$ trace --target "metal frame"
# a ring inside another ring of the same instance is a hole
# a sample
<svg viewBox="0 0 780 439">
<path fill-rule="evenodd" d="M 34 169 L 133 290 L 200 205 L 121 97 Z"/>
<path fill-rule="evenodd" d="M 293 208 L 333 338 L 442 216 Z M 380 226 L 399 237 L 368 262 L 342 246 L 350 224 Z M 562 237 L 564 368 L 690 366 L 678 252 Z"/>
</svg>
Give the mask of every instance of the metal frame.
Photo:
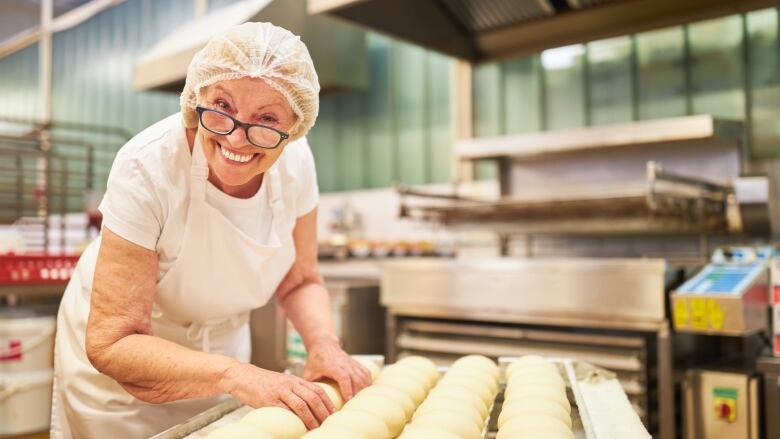
<svg viewBox="0 0 780 439">
<path fill-rule="evenodd" d="M 398 356 L 398 349 L 396 345 L 400 320 L 406 317 L 446 319 L 453 319 L 480 322 L 494 322 L 526 324 L 555 327 L 565 326 L 586 329 L 628 330 L 652 335 L 656 342 L 656 347 L 658 394 L 658 439 L 674 439 L 676 428 L 675 414 L 676 408 L 674 393 L 675 379 L 673 368 L 673 346 L 669 322 L 665 320 L 653 323 L 643 323 L 634 321 L 616 322 L 605 320 L 598 321 L 592 320 L 537 318 L 526 316 L 500 317 L 493 314 L 476 311 L 466 314 L 459 310 L 449 310 L 443 307 L 437 308 L 405 307 L 393 307 L 388 309 L 386 324 L 386 356 L 389 362 L 395 362 Z"/>
</svg>

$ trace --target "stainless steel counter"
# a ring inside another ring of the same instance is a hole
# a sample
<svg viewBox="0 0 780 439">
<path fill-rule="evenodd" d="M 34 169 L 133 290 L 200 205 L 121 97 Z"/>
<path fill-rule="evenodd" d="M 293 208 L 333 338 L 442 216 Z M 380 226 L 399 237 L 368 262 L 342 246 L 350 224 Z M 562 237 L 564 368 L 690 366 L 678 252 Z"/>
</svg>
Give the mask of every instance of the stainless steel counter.
<svg viewBox="0 0 780 439">
<path fill-rule="evenodd" d="M 351 259 L 343 261 L 319 261 L 319 269 L 321 274 L 327 282 L 352 281 L 359 281 L 379 283 L 381 272 L 382 259 Z"/>
<path fill-rule="evenodd" d="M 387 354 L 391 362 L 401 355 L 416 354 L 447 358 L 463 354 L 465 350 L 490 356 L 540 354 L 578 357 L 619 371 L 626 392 L 632 392 L 632 399 L 647 416 L 648 424 L 655 427 L 659 439 L 673 439 L 675 430 L 674 377 L 672 371 L 672 349 L 665 305 L 665 263 L 663 259 L 641 258 L 626 259 L 612 258 L 486 258 L 449 260 L 411 259 L 386 261 L 381 266 L 381 301 L 388 308 L 387 337 Z"/>
</svg>

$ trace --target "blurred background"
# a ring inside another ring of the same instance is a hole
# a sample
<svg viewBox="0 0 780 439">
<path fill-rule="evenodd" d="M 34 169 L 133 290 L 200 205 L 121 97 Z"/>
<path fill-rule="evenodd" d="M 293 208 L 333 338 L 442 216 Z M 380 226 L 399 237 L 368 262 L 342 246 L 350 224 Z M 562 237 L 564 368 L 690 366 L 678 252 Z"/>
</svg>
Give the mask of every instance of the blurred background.
<svg viewBox="0 0 780 439">
<path fill-rule="evenodd" d="M 321 267 L 332 295 L 340 335 L 351 354 L 383 354 L 388 360 L 421 353 L 442 363 L 472 351 L 493 357 L 534 353 L 582 360 L 616 372 L 627 396 L 648 430 L 657 438 L 780 438 L 780 359 L 780 322 L 773 318 L 779 282 L 775 245 L 780 228 L 780 69 L 780 17 L 777 2 L 765 0 L 5 0 L 0 9 L 0 437 L 48 430 L 53 315 L 79 254 L 100 231 L 99 205 L 116 150 L 142 129 L 179 110 L 179 97 L 190 58 L 213 34 L 245 21 L 269 21 L 300 34 L 312 54 L 322 87 L 319 118 L 308 137 L 315 158 L 321 197 L 318 227 Z M 300 337 L 271 304 L 254 314 L 253 363 L 279 371 L 306 358 Z M 40 362 L 22 362 L 18 357 L 21 344 L 38 353 Z"/>
</svg>

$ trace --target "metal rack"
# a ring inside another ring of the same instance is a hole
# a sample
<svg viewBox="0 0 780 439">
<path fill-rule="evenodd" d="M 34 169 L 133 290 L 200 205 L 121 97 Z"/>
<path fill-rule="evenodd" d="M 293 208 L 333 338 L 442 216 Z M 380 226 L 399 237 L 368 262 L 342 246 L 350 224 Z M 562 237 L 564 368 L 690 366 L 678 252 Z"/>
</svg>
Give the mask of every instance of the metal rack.
<svg viewBox="0 0 780 439">
<path fill-rule="evenodd" d="M 647 179 L 643 188 L 631 187 L 610 193 L 567 198 L 525 199 L 508 196 L 495 201 L 467 199 L 430 194 L 405 188 L 398 188 L 402 199 L 401 215 L 412 219 L 438 222 L 451 227 L 489 229 L 506 233 L 558 233 L 587 235 L 600 234 L 670 234 L 727 233 L 730 229 L 727 214 L 729 208 L 737 209 L 733 202 L 733 188 L 728 185 L 664 171 L 659 163 L 647 162 Z M 410 197 L 418 197 L 436 199 L 436 203 L 409 202 Z"/>
<path fill-rule="evenodd" d="M 129 133 L 120 128 L 65 122 L 54 122 L 44 123 L 36 120 L 0 117 L 0 199 L 0 224 L 11 224 L 25 217 L 26 225 L 42 230 L 45 237 L 49 226 L 47 219 L 52 214 L 64 215 L 69 212 L 81 212 L 85 210 L 86 199 L 90 193 L 102 191 L 114 156 L 121 145 L 131 137 Z M 50 249 L 47 241 L 43 243 L 43 250 Z M 65 228 L 62 220 L 59 226 Z"/>
</svg>

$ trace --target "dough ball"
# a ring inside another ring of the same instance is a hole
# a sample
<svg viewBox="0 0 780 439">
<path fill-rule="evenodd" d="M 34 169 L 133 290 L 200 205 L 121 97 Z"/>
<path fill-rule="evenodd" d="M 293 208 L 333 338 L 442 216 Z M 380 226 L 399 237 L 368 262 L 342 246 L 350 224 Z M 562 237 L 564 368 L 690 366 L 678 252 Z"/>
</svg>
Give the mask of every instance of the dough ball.
<svg viewBox="0 0 780 439">
<path fill-rule="evenodd" d="M 410 425 L 405 429 L 403 433 L 398 439 L 461 439 L 456 434 L 444 429 L 424 426 Z"/>
<path fill-rule="evenodd" d="M 420 404 L 427 394 L 427 390 L 423 384 L 408 376 L 395 372 L 397 373 L 386 374 L 380 374 L 375 384 L 384 385 L 396 388 L 404 392 L 413 402 L 416 406 Z"/>
<path fill-rule="evenodd" d="M 454 369 L 449 371 L 442 379 L 451 378 L 466 378 L 477 381 L 485 385 L 489 389 L 491 393 L 496 394 L 498 390 L 498 380 L 489 373 L 484 371 L 462 368 L 464 369 Z"/>
<path fill-rule="evenodd" d="M 464 418 L 457 413 L 450 412 L 445 410 L 439 410 L 424 413 L 414 419 L 412 425 L 427 426 L 447 430 L 455 434 L 462 439 L 482 439 L 482 430 L 476 426 L 470 421 Z"/>
<path fill-rule="evenodd" d="M 515 371 L 527 368 L 546 369 L 558 373 L 558 368 L 555 364 L 540 356 L 532 355 L 527 355 L 512 362 L 507 366 L 506 373 L 506 377 L 511 377 L 515 372 Z"/>
<path fill-rule="evenodd" d="M 525 400 L 519 400 L 502 406 L 501 412 L 499 416 L 497 425 L 500 428 L 510 419 L 522 414 L 541 414 L 555 417 L 571 428 L 572 424 L 570 413 L 563 408 L 560 404 L 554 401 L 545 399 L 529 399 Z"/>
<path fill-rule="evenodd" d="M 278 407 L 263 407 L 254 410 L 247 414 L 241 419 L 241 423 L 249 424 L 259 428 L 271 435 L 275 439 L 297 439 L 306 433 L 307 429 L 301 419 L 291 411 Z"/>
<path fill-rule="evenodd" d="M 496 379 L 499 379 L 500 371 L 495 362 L 487 357 L 480 355 L 468 355 L 458 359 L 452 364 L 451 369 L 457 369 L 462 368 L 483 370 L 488 373 Z"/>
<path fill-rule="evenodd" d="M 574 435 L 571 429 L 559 419 L 552 416 L 537 414 L 522 414 L 513 417 L 504 424 L 500 431 L 505 431 L 516 434 L 521 432 L 532 431 L 546 431 L 555 432 L 566 435 L 570 439 L 574 439 Z"/>
<path fill-rule="evenodd" d="M 473 393 L 478 395 L 488 406 L 492 403 L 495 398 L 495 395 L 487 384 L 477 379 L 466 376 L 456 376 L 447 374 L 439 383 L 436 387 L 442 387 L 446 386 L 455 387 L 462 387 L 466 388 Z"/>
<path fill-rule="evenodd" d="M 564 395 L 566 394 L 566 386 L 563 381 L 554 377 L 547 375 L 526 375 L 519 379 L 512 379 L 507 385 L 504 392 L 505 399 L 511 398 L 514 393 L 525 387 L 543 386 L 551 388 Z"/>
<path fill-rule="evenodd" d="M 510 377 L 507 384 L 509 386 L 539 383 L 547 385 L 554 385 L 565 390 L 566 388 L 566 383 L 560 374 L 541 369 L 526 369 L 518 371 Z"/>
<path fill-rule="evenodd" d="M 376 416 L 384 422 L 388 429 L 392 438 L 398 436 L 406 423 L 407 419 L 403 410 L 398 404 L 391 400 L 374 395 L 358 395 L 350 400 L 345 406 L 344 410 L 367 412 Z"/>
<path fill-rule="evenodd" d="M 415 410 L 416 406 L 410 397 L 405 393 L 397 388 L 378 384 L 365 388 L 358 393 L 358 396 L 363 395 L 375 395 L 384 398 L 390 399 L 399 404 L 404 411 L 407 420 L 411 418 Z"/>
<path fill-rule="evenodd" d="M 216 429 L 209 433 L 207 437 L 209 439 L 275 439 L 269 434 L 255 426 L 246 423 L 236 422 Z"/>
<path fill-rule="evenodd" d="M 424 371 L 428 375 L 434 378 L 434 381 L 438 380 L 440 373 L 435 363 L 429 359 L 421 356 L 413 355 L 412 356 L 408 356 L 398 360 L 396 364 L 409 364 L 420 370 Z"/>
<path fill-rule="evenodd" d="M 477 428 L 481 430 L 484 426 L 484 419 L 476 408 L 466 406 L 461 401 L 441 398 L 434 398 L 423 402 L 414 414 L 414 419 L 428 412 L 443 410 L 471 420 Z"/>
<path fill-rule="evenodd" d="M 303 439 L 364 439 L 360 434 L 346 428 L 339 426 L 331 426 L 327 427 L 323 426 L 310 431 L 300 438 Z"/>
<path fill-rule="evenodd" d="M 489 407 L 480 396 L 461 386 L 455 386 L 439 385 L 431 391 L 428 399 L 437 398 L 441 398 L 457 400 L 477 410 L 484 419 L 487 416 Z"/>
<path fill-rule="evenodd" d="M 314 383 L 323 389 L 337 410 L 340 410 L 344 403 L 342 396 L 341 396 L 339 387 L 337 383 L 328 379 L 323 381 L 317 382 Z"/>
<path fill-rule="evenodd" d="M 495 438 L 496 439 L 570 439 L 575 436 L 556 431 L 542 430 L 514 431 L 506 430 L 499 430 Z"/>
<path fill-rule="evenodd" d="M 430 389 L 436 383 L 437 379 L 423 371 L 416 368 L 411 364 L 405 363 L 407 364 L 396 364 L 386 367 L 380 374 L 380 379 L 385 376 L 393 376 L 398 375 L 406 377 L 422 385 L 426 391 Z"/>
<path fill-rule="evenodd" d="M 381 439 L 390 439 L 390 434 L 386 425 L 380 418 L 373 414 L 367 412 L 359 411 L 344 410 L 331 414 L 323 423 L 323 427 L 336 426 L 342 427 L 361 434 L 364 438 Z"/>
<path fill-rule="evenodd" d="M 361 356 L 353 356 L 352 358 L 364 366 L 369 370 L 371 374 L 371 379 L 373 383 L 379 375 L 381 371 L 381 367 L 376 362 Z"/>
<path fill-rule="evenodd" d="M 571 407 L 565 392 L 562 392 L 558 389 L 542 385 L 535 384 L 537 385 L 528 385 L 514 388 L 510 394 L 505 394 L 505 400 L 508 403 L 514 403 L 515 401 L 530 400 L 545 399 L 553 401 L 559 404 L 569 413 L 571 412 Z"/>
</svg>

